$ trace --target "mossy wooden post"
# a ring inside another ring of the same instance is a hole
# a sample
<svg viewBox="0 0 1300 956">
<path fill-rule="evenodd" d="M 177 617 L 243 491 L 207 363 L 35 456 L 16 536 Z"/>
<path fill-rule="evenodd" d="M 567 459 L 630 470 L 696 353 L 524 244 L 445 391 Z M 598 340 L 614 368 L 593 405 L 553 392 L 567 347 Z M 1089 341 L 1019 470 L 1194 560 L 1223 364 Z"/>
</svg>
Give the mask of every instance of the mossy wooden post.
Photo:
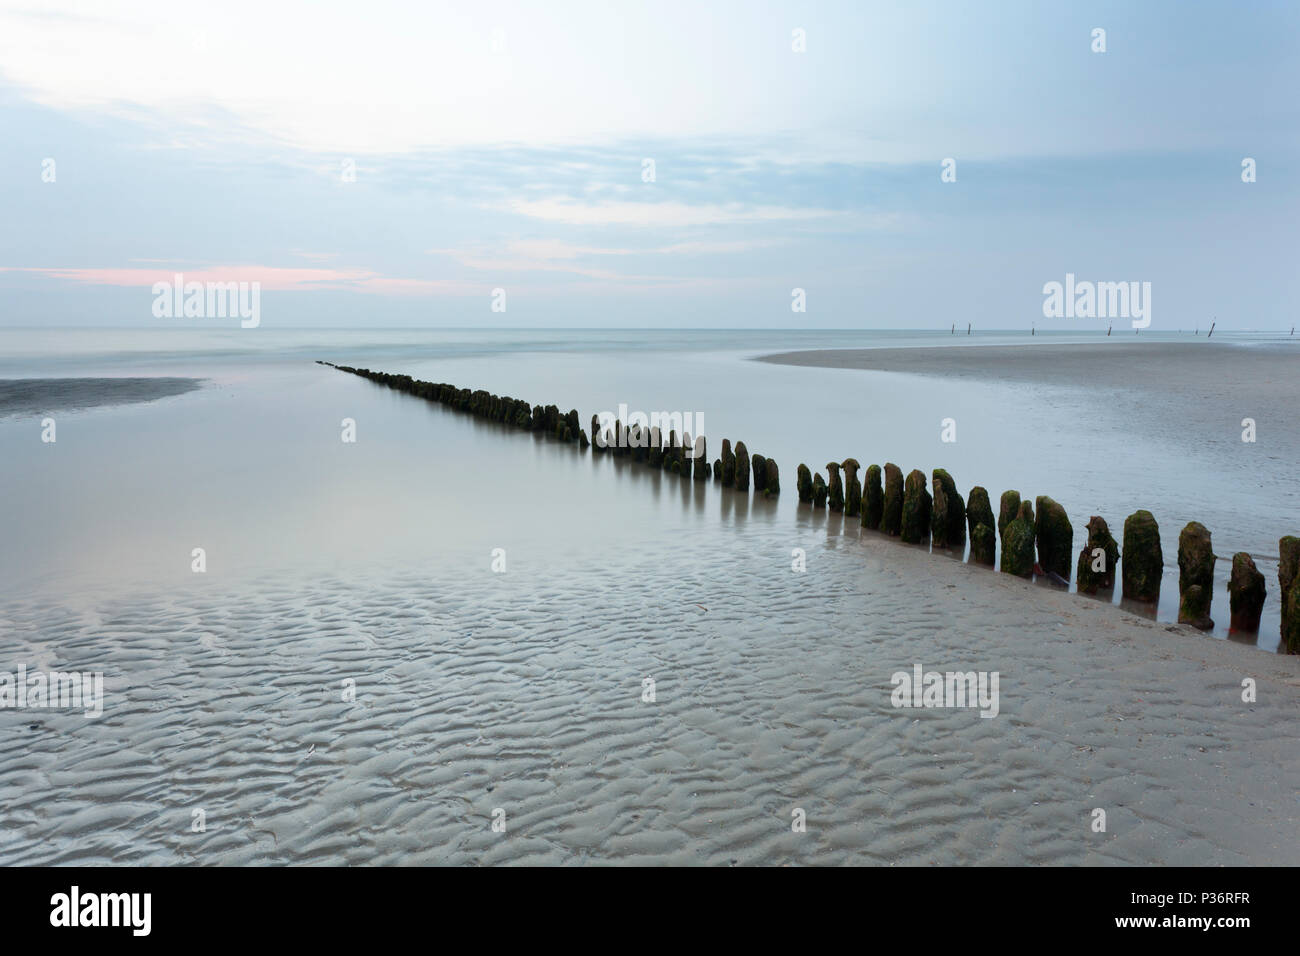
<svg viewBox="0 0 1300 956">
<path fill-rule="evenodd" d="M 976 524 L 970 535 L 971 547 L 971 561 L 989 567 L 994 567 L 996 562 L 996 536 L 992 526 L 981 522 Z"/>
<path fill-rule="evenodd" d="M 931 535 L 934 548 L 949 548 L 964 550 L 966 538 L 966 510 L 965 503 L 956 488 L 955 482 L 945 469 L 934 469 L 932 476 L 933 502 L 931 517 Z"/>
<path fill-rule="evenodd" d="M 846 491 L 845 510 L 846 516 L 852 517 L 861 515 L 861 484 L 856 474 L 860 469 L 860 463 L 855 459 L 849 458 L 840 463 L 844 476 L 844 482 Z"/>
<path fill-rule="evenodd" d="M 593 414 L 591 420 L 591 433 L 593 441 L 593 453 L 599 452 L 604 450 L 601 431 L 599 427 L 599 415 Z"/>
<path fill-rule="evenodd" d="M 1216 559 L 1212 549 L 1211 533 L 1201 523 L 1193 521 L 1188 523 L 1180 533 L 1178 550 L 1180 603 L 1178 621 L 1202 630 L 1212 629 L 1214 624 L 1209 614 L 1212 600 L 1213 572 Z"/>
<path fill-rule="evenodd" d="M 1266 596 L 1266 588 L 1264 576 L 1256 567 L 1252 557 L 1247 552 L 1238 552 L 1233 557 L 1231 577 L 1228 584 L 1231 617 L 1230 632 L 1258 633 L 1262 609 Z"/>
<path fill-rule="evenodd" d="M 819 508 L 825 507 L 826 503 L 828 490 L 825 482 L 820 473 L 814 475 L 812 487 L 812 498 L 814 507 Z"/>
<path fill-rule="evenodd" d="M 652 468 L 662 469 L 663 465 L 663 442 L 661 429 L 657 425 L 650 428 L 650 441 L 647 458 L 647 465 Z"/>
<path fill-rule="evenodd" d="M 1279 540 L 1279 579 L 1281 606 L 1281 646 L 1287 653 L 1300 654 L 1300 536 L 1285 536 Z"/>
<path fill-rule="evenodd" d="M 1073 553 L 1073 529 L 1064 508 L 1048 496 L 1038 496 L 1036 500 L 1037 519 L 1036 534 L 1039 564 L 1045 572 L 1056 574 L 1068 582 L 1070 578 Z"/>
<path fill-rule="evenodd" d="M 1139 510 L 1125 520 L 1123 535 L 1123 554 L 1121 568 L 1122 598 L 1155 604 L 1159 597 L 1163 572 L 1163 555 L 1157 522 L 1149 511 Z"/>
<path fill-rule="evenodd" d="M 741 491 L 748 491 L 750 476 L 750 457 L 745 445 L 742 441 L 737 441 L 735 448 L 735 482 L 734 487 Z"/>
<path fill-rule="evenodd" d="M 843 484 L 840 472 L 839 462 L 831 462 L 826 465 L 829 477 L 828 489 L 829 493 L 828 507 L 831 511 L 840 512 L 844 511 L 844 495 Z"/>
<path fill-rule="evenodd" d="M 587 433 L 585 429 L 580 429 L 579 436 L 579 440 L 580 448 L 585 451 L 589 447 L 590 443 Z"/>
<path fill-rule="evenodd" d="M 723 439 L 721 459 L 722 467 L 722 483 L 724 487 L 734 487 L 735 482 L 736 466 L 735 457 L 732 451 L 730 439 Z"/>
<path fill-rule="evenodd" d="M 765 492 L 765 497 L 775 497 L 780 495 L 780 486 L 779 469 L 777 464 L 773 459 L 768 459 L 766 463 L 766 474 L 767 486 Z"/>
<path fill-rule="evenodd" d="M 813 499 L 813 483 L 812 474 L 810 470 L 806 465 L 801 463 L 797 469 L 797 490 L 799 498 L 801 502 L 811 502 Z"/>
<path fill-rule="evenodd" d="M 884 485 L 882 518 L 880 529 L 889 536 L 898 536 L 901 530 L 904 484 L 901 468 L 892 463 L 886 463 L 884 470 Z"/>
<path fill-rule="evenodd" d="M 1005 525 L 1002 535 L 1002 572 L 1026 578 L 1032 577 L 1034 564 L 1036 528 L 1032 504 L 1026 500 L 1019 503 L 1019 510 L 1015 517 Z"/>
<path fill-rule="evenodd" d="M 923 472 L 914 468 L 906 477 L 902 510 L 900 532 L 903 543 L 916 544 L 924 542 L 929 537 L 931 521 L 932 498 L 927 488 L 928 483 Z"/>
<path fill-rule="evenodd" d="M 696 438 L 694 450 L 695 456 L 693 462 L 693 480 L 697 482 L 703 482 L 708 479 L 710 470 L 707 458 L 707 444 L 706 437 L 702 435 Z"/>
<path fill-rule="evenodd" d="M 712 476 L 714 483 L 721 483 L 722 477 L 722 466 L 721 459 L 719 458 L 714 460 Z"/>
<path fill-rule="evenodd" d="M 862 509 L 861 525 L 871 530 L 876 530 L 880 529 L 883 512 L 883 495 L 880 466 L 873 464 L 866 469 L 864 484 L 864 499 Z"/>
<path fill-rule="evenodd" d="M 683 477 L 688 479 L 692 477 L 693 463 L 691 456 L 694 448 L 693 439 L 689 432 L 683 432 L 680 448 L 676 451 L 677 469 Z"/>
<path fill-rule="evenodd" d="M 754 493 L 757 495 L 762 493 L 766 488 L 766 477 L 767 459 L 761 454 L 755 453 L 751 455 L 751 475 Z"/>
<path fill-rule="evenodd" d="M 1116 570 L 1120 555 L 1118 544 L 1112 536 L 1104 519 L 1094 514 L 1087 523 L 1088 539 L 1078 556 L 1077 569 L 1077 585 L 1079 593 L 1096 594 L 1100 591 L 1113 591 Z"/>
<path fill-rule="evenodd" d="M 976 486 L 971 489 L 966 506 L 966 515 L 969 534 L 973 537 L 975 528 L 983 523 L 996 532 L 998 524 L 992 511 L 990 501 L 987 490 L 981 486 Z"/>
<path fill-rule="evenodd" d="M 999 537 L 1003 539 L 1005 544 L 1005 527 L 1017 517 L 1021 502 L 1021 497 L 1018 491 L 1011 490 L 1003 493 L 1000 500 L 1000 508 L 997 527 Z"/>
</svg>

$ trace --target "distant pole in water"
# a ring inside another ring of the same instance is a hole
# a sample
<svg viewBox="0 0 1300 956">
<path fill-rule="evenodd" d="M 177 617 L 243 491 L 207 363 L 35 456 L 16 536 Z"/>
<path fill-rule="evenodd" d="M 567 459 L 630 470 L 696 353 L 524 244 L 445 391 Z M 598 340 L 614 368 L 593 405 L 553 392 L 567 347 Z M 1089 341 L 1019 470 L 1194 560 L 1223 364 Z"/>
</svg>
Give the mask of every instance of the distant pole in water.
<svg viewBox="0 0 1300 956">
<path fill-rule="evenodd" d="M 1108 338 L 1111 334 L 1111 333 L 1113 326 L 1108 326 L 1108 330 L 1107 332 Z"/>
<path fill-rule="evenodd" d="M 968 337 L 971 333 L 971 325 L 972 324 L 968 323 Z M 1294 327 L 1292 330 L 1292 334 L 1294 334 Z"/>
<path fill-rule="evenodd" d="M 1212 326 L 1207 335 L 1207 339 L 1212 336 L 1215 326 L 1218 322 L 1212 322 Z"/>
<path fill-rule="evenodd" d="M 950 331 L 950 334 L 955 334 L 955 324 L 954 322 Z"/>
<path fill-rule="evenodd" d="M 1031 336 L 1035 334 L 1035 329 L 1033 325 L 1031 323 Z"/>
</svg>

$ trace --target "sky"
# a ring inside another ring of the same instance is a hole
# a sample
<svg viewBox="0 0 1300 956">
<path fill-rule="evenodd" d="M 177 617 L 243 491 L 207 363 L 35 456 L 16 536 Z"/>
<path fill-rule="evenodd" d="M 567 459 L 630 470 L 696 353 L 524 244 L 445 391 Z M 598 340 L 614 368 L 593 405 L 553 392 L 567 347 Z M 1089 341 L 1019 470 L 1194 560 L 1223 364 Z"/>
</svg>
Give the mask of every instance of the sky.
<svg viewBox="0 0 1300 956">
<path fill-rule="evenodd" d="M 817 2 L 324 2 L 0 2 L 0 326 L 236 326 L 237 319 L 154 316 L 155 281 L 258 282 L 261 327 L 940 328 L 1104 329 L 1106 318 L 1043 316 L 1047 282 L 1150 282 L 1150 328 L 1282 329 L 1297 323 L 1300 144 L 1300 3 Z"/>
</svg>

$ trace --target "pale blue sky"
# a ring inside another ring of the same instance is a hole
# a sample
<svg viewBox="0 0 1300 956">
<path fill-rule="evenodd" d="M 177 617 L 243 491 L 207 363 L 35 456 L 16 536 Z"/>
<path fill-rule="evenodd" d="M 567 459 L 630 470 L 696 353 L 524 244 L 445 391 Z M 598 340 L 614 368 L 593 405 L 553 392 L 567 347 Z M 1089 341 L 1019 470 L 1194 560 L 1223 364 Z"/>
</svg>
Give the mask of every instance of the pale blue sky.
<svg viewBox="0 0 1300 956">
<path fill-rule="evenodd" d="M 1296 323 L 1300 5 L 1292 3 L 617 3 L 138 3 L 115 10 L 50 1 L 0 5 L 0 325 L 211 325 L 219 319 L 154 320 L 150 284 L 178 272 L 210 278 L 262 276 L 261 326 L 939 327 L 971 321 L 984 328 L 1095 328 L 1104 321 L 1043 319 L 1042 285 L 1073 272 L 1082 279 L 1151 281 L 1153 331 L 1203 325 L 1214 315 L 1222 328 L 1284 328 Z M 791 313 L 792 288 L 806 289 L 808 312 Z M 1257 160 L 1258 182 L 1241 182 L 1242 158 Z M 956 158 L 957 183 L 939 181 L 944 158 Z M 506 289 L 507 312 L 490 312 L 491 292 Z M 1106 29 L 1106 53 L 1091 52 L 1093 28 Z M 807 52 L 791 51 L 793 29 L 806 31 Z M 656 182 L 642 182 L 643 159 L 655 159 Z M 356 162 L 356 182 L 343 182 L 344 161 Z M 41 180 L 45 159 L 55 160 L 55 181 Z"/>
</svg>

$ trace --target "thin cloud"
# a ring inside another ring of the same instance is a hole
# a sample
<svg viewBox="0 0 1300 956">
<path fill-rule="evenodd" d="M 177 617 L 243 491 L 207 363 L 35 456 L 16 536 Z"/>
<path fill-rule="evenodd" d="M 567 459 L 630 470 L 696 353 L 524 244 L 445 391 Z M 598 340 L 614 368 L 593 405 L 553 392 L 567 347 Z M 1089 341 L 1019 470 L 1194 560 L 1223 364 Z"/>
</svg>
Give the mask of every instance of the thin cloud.
<svg viewBox="0 0 1300 956">
<path fill-rule="evenodd" d="M 173 282 L 181 274 L 185 283 L 196 282 L 204 283 L 257 282 L 264 291 L 296 291 L 326 289 L 349 290 L 388 296 L 411 296 L 441 294 L 469 294 L 482 291 L 481 285 L 457 280 L 405 278 L 386 276 L 369 270 L 273 267 L 250 265 L 223 267 L 188 268 L 180 265 L 165 269 L 124 268 L 0 267 L 0 272 L 25 273 L 79 284 L 124 287 L 149 287 L 158 282 Z"/>
<path fill-rule="evenodd" d="M 830 219 L 844 214 L 828 209 L 772 206 L 749 206 L 738 203 L 693 205 L 674 201 L 658 202 L 609 201 L 596 203 L 584 203 L 572 200 L 549 199 L 545 200 L 518 200 L 508 204 L 511 211 L 530 218 L 569 225 L 593 226 L 606 225 L 660 227 L 681 227 Z"/>
</svg>

